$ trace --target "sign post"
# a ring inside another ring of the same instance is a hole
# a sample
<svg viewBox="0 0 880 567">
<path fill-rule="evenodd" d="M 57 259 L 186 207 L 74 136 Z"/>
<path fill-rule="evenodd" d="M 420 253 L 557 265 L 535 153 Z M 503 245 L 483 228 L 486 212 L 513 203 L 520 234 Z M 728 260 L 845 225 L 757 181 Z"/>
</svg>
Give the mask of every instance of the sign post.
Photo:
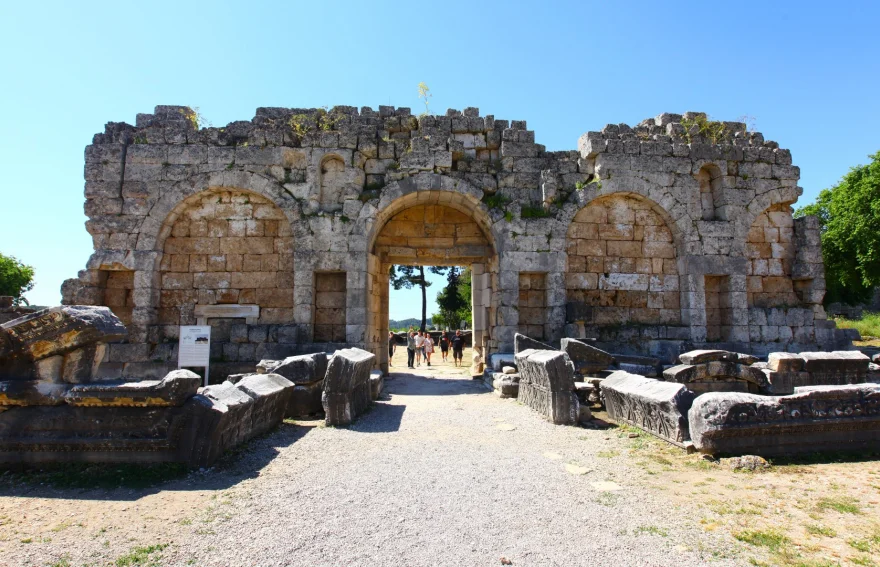
<svg viewBox="0 0 880 567">
<path fill-rule="evenodd" d="M 179 341 L 178 369 L 186 367 L 205 367 L 204 386 L 208 385 L 209 374 L 210 342 L 211 326 L 180 326 Z"/>
</svg>

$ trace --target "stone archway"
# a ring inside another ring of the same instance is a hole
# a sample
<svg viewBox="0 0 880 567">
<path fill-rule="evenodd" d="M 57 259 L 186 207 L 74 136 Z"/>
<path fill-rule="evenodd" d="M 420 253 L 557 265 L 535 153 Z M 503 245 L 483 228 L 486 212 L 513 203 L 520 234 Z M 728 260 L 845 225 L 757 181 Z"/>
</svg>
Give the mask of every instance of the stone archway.
<svg viewBox="0 0 880 567">
<path fill-rule="evenodd" d="M 371 283 L 367 300 L 368 322 L 378 340 L 373 347 L 381 370 L 388 372 L 387 350 L 384 339 L 388 333 L 389 293 L 389 267 L 395 264 L 409 265 L 466 266 L 472 268 L 473 336 L 474 347 L 481 349 L 489 343 L 494 324 L 496 302 L 491 291 L 497 288 L 498 257 L 488 215 L 469 201 L 469 197 L 462 194 L 443 191 L 420 191 L 404 195 L 388 205 L 379 215 L 369 242 L 370 265 L 368 272 Z"/>
</svg>

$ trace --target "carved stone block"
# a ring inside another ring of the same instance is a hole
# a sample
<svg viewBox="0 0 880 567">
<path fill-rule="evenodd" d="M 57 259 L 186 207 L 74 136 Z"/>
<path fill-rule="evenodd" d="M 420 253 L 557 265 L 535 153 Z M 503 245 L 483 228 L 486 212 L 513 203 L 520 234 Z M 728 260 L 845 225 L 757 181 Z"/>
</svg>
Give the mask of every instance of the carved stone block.
<svg viewBox="0 0 880 567">
<path fill-rule="evenodd" d="M 519 391 L 518 399 L 545 416 L 555 424 L 572 425 L 578 423 L 580 415 L 579 404 L 574 388 L 573 371 L 562 351 L 526 349 L 516 354 L 516 365 L 520 373 Z"/>
<path fill-rule="evenodd" d="M 684 384 L 665 382 L 621 371 L 616 371 L 603 380 L 600 387 L 605 400 L 606 409 L 611 419 L 624 422 L 644 430 L 676 445 L 683 446 L 690 438 L 688 427 L 688 411 L 696 395 L 686 388 Z"/>
<path fill-rule="evenodd" d="M 774 397 L 735 393 L 709 393 L 697 398 L 689 412 L 690 431 L 695 447 L 702 452 L 712 454 L 754 454 L 763 456 L 821 451 L 855 451 L 880 449 L 880 384 L 860 384 L 837 386 L 815 386 L 796 388 L 793 395 Z"/>
<path fill-rule="evenodd" d="M 81 406 L 111 407 L 116 406 L 139 407 L 181 406 L 187 399 L 196 394 L 201 383 L 201 378 L 196 374 L 187 370 L 176 370 L 168 374 L 161 380 L 147 380 L 136 382 L 107 382 L 77 385 L 70 388 L 64 396 L 64 400 L 68 405 Z"/>
</svg>

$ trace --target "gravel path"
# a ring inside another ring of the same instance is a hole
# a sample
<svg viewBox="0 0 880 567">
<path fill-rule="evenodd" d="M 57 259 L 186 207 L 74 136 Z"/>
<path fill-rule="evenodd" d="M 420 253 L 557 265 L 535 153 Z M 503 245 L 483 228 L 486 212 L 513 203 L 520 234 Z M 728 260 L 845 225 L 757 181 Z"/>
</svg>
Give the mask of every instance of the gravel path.
<svg viewBox="0 0 880 567">
<path fill-rule="evenodd" d="M 167 543 L 158 565 L 248 566 L 391 565 L 502 565 L 502 556 L 516 565 L 602 565 L 613 566 L 680 565 L 735 565 L 732 559 L 712 559 L 712 549 L 731 554 L 732 543 L 702 531 L 688 510 L 672 505 L 661 492 L 643 489 L 645 473 L 627 458 L 598 458 L 598 451 L 624 450 L 625 442 L 611 431 L 555 426 L 515 400 L 502 400 L 446 365 L 419 369 L 413 374 L 396 374 L 386 384 L 386 395 L 350 429 L 285 423 L 276 433 L 252 443 L 230 467 L 195 475 L 187 480 L 189 491 L 209 483 L 229 487 L 188 521 L 169 524 L 159 532 L 129 537 L 129 541 Z M 74 559 L 102 564 L 119 551 L 101 549 L 100 537 L 65 550 Z M 620 489 L 601 492 L 592 483 L 614 482 Z"/>
</svg>

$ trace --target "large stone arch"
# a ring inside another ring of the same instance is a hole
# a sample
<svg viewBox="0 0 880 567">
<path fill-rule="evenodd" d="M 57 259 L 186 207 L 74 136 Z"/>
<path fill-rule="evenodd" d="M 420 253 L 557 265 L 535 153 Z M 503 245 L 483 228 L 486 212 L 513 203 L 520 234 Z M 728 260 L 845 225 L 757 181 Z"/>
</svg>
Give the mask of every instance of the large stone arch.
<svg viewBox="0 0 880 567">
<path fill-rule="evenodd" d="M 568 323 L 583 324 L 589 335 L 597 334 L 606 340 L 649 338 L 667 338 L 671 326 L 676 339 L 682 337 L 682 307 L 686 307 L 682 284 L 683 264 L 681 260 L 685 253 L 684 235 L 670 214 L 657 203 L 637 192 L 615 191 L 597 195 L 586 203 L 572 217 L 566 233 L 567 264 L 565 278 Z"/>
<path fill-rule="evenodd" d="M 375 339 L 369 347 L 376 352 L 379 368 L 388 371 L 386 342 L 389 305 L 388 289 L 389 285 L 388 269 L 392 264 L 429 265 L 467 265 L 473 269 L 472 285 L 474 344 L 478 349 L 494 347 L 493 333 L 495 316 L 493 289 L 497 289 L 498 252 L 495 231 L 487 208 L 479 199 L 483 193 L 462 181 L 432 174 L 424 174 L 387 186 L 372 219 L 364 227 L 367 246 L 368 279 L 366 303 L 368 335 Z"/>
</svg>

